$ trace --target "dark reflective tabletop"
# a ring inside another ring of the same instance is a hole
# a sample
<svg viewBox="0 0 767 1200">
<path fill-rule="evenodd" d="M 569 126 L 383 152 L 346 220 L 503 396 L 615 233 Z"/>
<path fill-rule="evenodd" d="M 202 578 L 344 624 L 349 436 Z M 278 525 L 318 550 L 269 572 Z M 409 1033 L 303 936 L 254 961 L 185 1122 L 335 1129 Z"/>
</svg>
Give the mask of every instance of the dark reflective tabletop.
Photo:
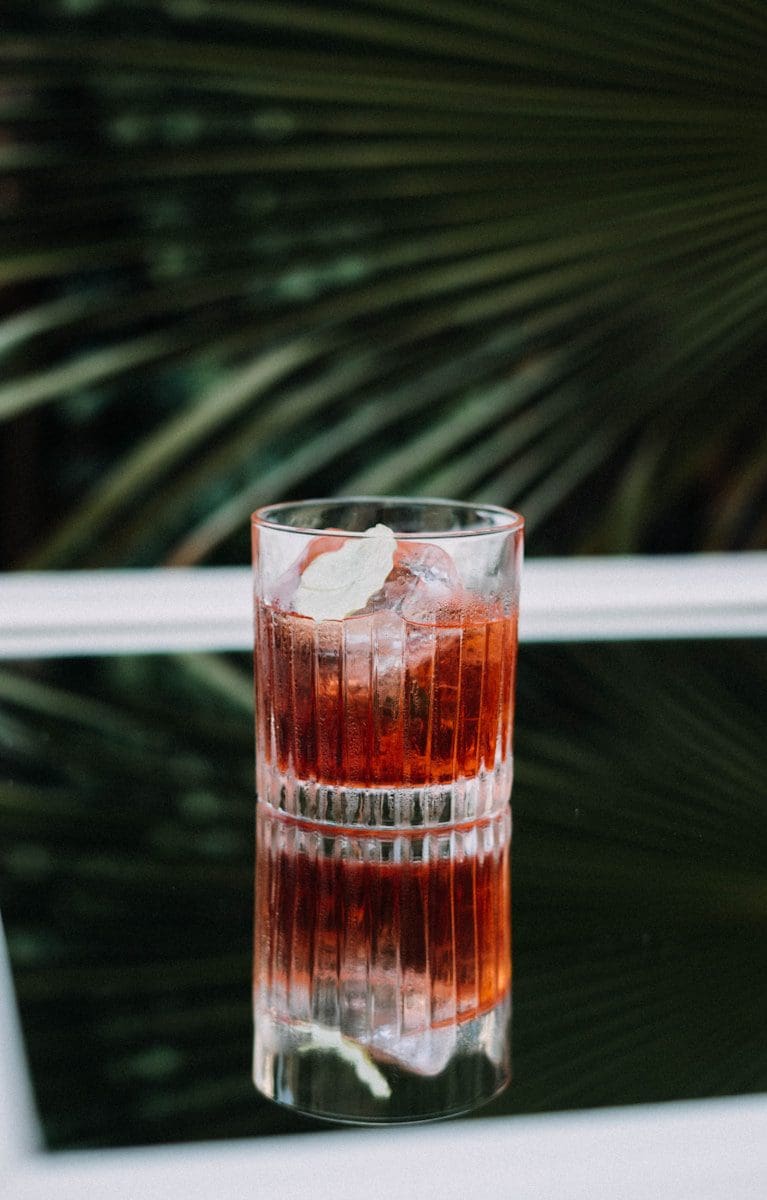
<svg viewBox="0 0 767 1200">
<path fill-rule="evenodd" d="M 3 665 L 0 674 L 0 897 L 35 1092 L 49 1148 L 91 1147 L 328 1129 L 261 1100 L 250 1083 L 253 830 L 253 749 L 250 663 L 245 655 L 153 655 Z M 482 1113 L 494 1115 L 743 1093 L 767 1090 L 767 835 L 765 707 L 767 652 L 762 641 L 523 646 L 520 653 L 513 804 L 514 1083 Z"/>
</svg>

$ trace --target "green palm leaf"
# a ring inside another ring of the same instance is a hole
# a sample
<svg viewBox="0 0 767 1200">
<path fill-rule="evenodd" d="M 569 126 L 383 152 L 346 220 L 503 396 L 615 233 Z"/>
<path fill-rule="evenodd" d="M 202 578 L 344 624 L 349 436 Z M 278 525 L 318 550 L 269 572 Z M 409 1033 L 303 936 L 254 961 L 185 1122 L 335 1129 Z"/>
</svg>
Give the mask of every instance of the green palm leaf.
<svg viewBox="0 0 767 1200">
<path fill-rule="evenodd" d="M 246 510 L 262 500 L 364 486 L 491 498 L 525 510 L 535 546 L 562 551 L 756 546 L 763 540 L 764 454 L 750 432 L 762 417 L 754 365 L 763 353 L 765 170 L 764 16 L 757 5 L 671 3 L 488 3 L 361 0 L 343 6 L 196 0 L 90 0 L 34 9 L 9 0 L 0 52 L 5 80 L 0 95 L 0 281 L 10 299 L 0 323 L 0 418 L 10 445 L 26 420 L 43 432 L 29 506 L 54 512 L 22 560 L 31 567 L 243 559 Z M 553 364 L 545 386 L 526 390 L 525 378 L 538 362 Z M 89 449 L 79 463 L 59 452 L 61 438 Z M 593 353 L 572 359 L 572 346 L 593 331 Z M 518 416 L 497 400 L 505 390 L 520 397 Z M 432 382 L 441 365 L 452 370 L 453 387 Z M 425 471 L 410 469 L 430 443 Z M 393 417 L 373 417 L 374 402 Z"/>
<path fill-rule="evenodd" d="M 249 665 L 237 656 L 191 656 L 67 661 L 0 671 L 0 750 L 9 782 L 0 783 L 0 892 L 26 1037 L 48 1142 L 62 1148 L 309 1129 L 311 1123 L 260 1102 L 249 1083 L 252 824 L 251 678 Z M 523 647 L 520 662 L 513 868 L 514 964 L 514 1083 L 490 1110 L 496 1114 L 748 1092 L 767 1086 L 763 1035 L 766 822 L 764 800 L 765 753 L 761 714 L 767 659 L 756 642 Z"/>
</svg>

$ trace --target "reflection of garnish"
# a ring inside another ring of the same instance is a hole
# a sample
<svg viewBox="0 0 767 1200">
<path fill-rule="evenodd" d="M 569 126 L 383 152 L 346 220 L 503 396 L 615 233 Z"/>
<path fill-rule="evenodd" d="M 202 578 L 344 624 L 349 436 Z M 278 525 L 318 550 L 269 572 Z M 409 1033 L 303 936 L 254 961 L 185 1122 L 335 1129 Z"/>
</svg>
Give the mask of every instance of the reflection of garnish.
<svg viewBox="0 0 767 1200">
<path fill-rule="evenodd" d="M 296 612 L 318 621 L 340 619 L 364 607 L 371 596 L 381 588 L 392 568 L 397 543 L 393 533 L 387 526 L 379 524 L 365 532 L 364 537 L 348 539 L 340 550 L 320 554 L 304 569 L 292 606 Z"/>
<path fill-rule="evenodd" d="M 385 1077 L 373 1062 L 369 1054 L 358 1043 L 334 1030 L 325 1029 L 316 1025 L 311 1026 L 312 1039 L 311 1043 L 299 1047 L 299 1053 L 322 1049 L 335 1051 L 341 1059 L 351 1066 L 361 1083 L 366 1086 L 374 1097 L 380 1099 L 388 1099 L 391 1095 L 391 1089 Z"/>
</svg>

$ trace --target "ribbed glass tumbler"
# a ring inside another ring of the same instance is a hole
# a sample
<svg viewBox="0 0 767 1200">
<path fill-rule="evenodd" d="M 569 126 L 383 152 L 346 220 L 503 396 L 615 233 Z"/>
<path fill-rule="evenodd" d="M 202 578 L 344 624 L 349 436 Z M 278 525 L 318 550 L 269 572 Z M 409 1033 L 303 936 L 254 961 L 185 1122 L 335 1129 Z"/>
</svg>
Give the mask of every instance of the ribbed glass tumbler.
<svg viewBox="0 0 767 1200">
<path fill-rule="evenodd" d="M 265 1096 L 317 1117 L 363 1123 L 427 1120 L 469 1110 L 500 1092 L 510 1078 L 510 852 L 513 707 L 523 520 L 505 509 L 440 501 L 364 497 L 269 506 L 254 515 L 257 836 L 254 981 L 254 1080 Z"/>
</svg>

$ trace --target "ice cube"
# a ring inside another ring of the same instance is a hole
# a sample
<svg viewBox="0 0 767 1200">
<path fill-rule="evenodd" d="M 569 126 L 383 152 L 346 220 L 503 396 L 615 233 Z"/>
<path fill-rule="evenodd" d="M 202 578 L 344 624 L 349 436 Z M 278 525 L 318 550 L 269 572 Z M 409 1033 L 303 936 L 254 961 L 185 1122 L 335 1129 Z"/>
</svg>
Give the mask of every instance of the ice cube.
<svg viewBox="0 0 767 1200">
<path fill-rule="evenodd" d="M 427 1029 L 414 1034 L 397 1035 L 388 1030 L 377 1030 L 368 1044 L 374 1056 L 380 1061 L 396 1064 L 418 1075 L 428 1077 L 438 1075 L 446 1068 L 455 1052 L 458 1038 L 456 1026 L 450 1025 L 439 1029 Z"/>
<path fill-rule="evenodd" d="M 420 542 L 399 541 L 395 552 L 393 567 L 379 591 L 368 599 L 365 611 L 389 610 L 399 613 L 408 620 L 428 624 L 438 623 L 443 624 L 460 623 L 460 616 L 466 601 L 465 591 L 457 571 L 449 554 L 439 546 Z"/>
<path fill-rule="evenodd" d="M 391 569 L 396 544 L 392 530 L 380 524 L 365 531 L 362 537 L 336 537 L 325 535 L 314 538 L 299 558 L 279 579 L 274 589 L 274 600 L 281 607 L 318 621 L 339 620 L 363 609 L 370 596 L 379 590 Z"/>
<path fill-rule="evenodd" d="M 319 555 L 331 554 L 342 549 L 348 539 L 329 535 L 320 535 L 311 539 L 308 545 L 301 553 L 278 577 L 272 588 L 271 601 L 286 612 L 293 608 L 294 599 L 298 590 L 303 572 Z"/>
</svg>

